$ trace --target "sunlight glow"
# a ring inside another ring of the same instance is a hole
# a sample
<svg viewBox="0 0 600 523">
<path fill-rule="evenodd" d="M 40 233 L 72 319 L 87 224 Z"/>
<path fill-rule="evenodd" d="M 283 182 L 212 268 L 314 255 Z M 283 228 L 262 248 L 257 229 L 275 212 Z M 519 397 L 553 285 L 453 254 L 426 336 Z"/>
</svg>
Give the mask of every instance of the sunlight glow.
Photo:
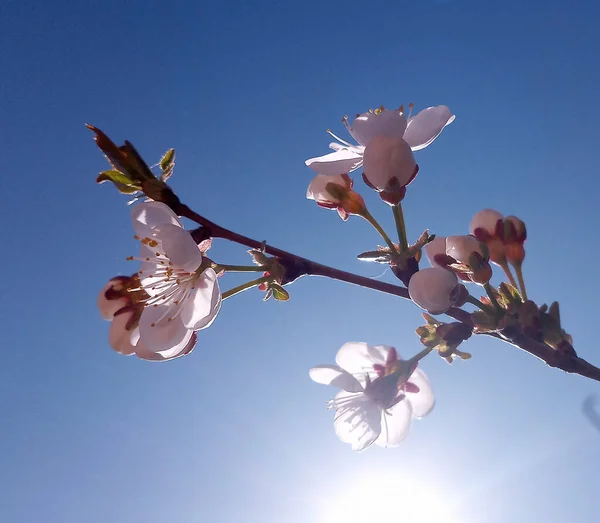
<svg viewBox="0 0 600 523">
<path fill-rule="evenodd" d="M 442 494 L 411 478 L 401 478 L 388 474 L 381 477 L 373 476 L 359 479 L 338 492 L 333 499 L 328 500 L 324 507 L 319 523 L 359 523 L 403 521 L 413 523 L 459 523 L 452 514 L 452 505 L 448 493 Z"/>
</svg>

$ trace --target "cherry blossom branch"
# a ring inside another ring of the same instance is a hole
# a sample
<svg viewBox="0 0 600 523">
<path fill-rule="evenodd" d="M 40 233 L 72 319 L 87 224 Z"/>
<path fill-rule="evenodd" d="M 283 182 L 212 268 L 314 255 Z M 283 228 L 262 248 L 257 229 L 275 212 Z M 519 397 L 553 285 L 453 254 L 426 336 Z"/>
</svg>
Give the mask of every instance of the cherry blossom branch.
<svg viewBox="0 0 600 523">
<path fill-rule="evenodd" d="M 341 281 L 393 295 L 410 300 L 408 290 L 404 287 L 376 280 L 321 264 L 278 248 L 273 247 L 225 228 L 200 215 L 184 204 L 178 202 L 172 205 L 173 211 L 179 215 L 189 219 L 203 227 L 193 232 L 196 239 L 200 241 L 209 237 L 222 238 L 255 249 L 263 249 L 265 253 L 277 257 L 286 272 L 284 284 L 290 283 L 304 275 L 321 276 Z M 600 368 L 596 367 L 585 360 L 574 355 L 558 351 L 543 342 L 539 342 L 525 335 L 516 326 L 503 329 L 502 335 L 495 332 L 475 333 L 488 335 L 506 342 L 538 358 L 550 366 L 600 382 Z M 446 312 L 447 315 L 466 325 L 473 327 L 470 313 L 462 309 L 453 307 Z"/>
</svg>

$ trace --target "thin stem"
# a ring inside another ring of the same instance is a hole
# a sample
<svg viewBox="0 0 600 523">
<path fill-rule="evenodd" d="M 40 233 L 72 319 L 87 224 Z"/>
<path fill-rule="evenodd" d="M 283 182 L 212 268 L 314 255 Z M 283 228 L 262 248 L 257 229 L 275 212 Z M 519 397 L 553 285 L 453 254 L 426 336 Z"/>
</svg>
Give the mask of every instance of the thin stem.
<svg viewBox="0 0 600 523">
<path fill-rule="evenodd" d="M 503 310 L 498 301 L 497 300 L 494 290 L 489 283 L 484 284 L 484 288 L 489 297 L 497 312 L 501 313 Z"/>
<path fill-rule="evenodd" d="M 528 299 L 524 280 L 522 270 L 522 265 L 523 264 L 519 263 L 517 264 L 513 264 L 519 282 L 521 294 L 524 301 Z"/>
<path fill-rule="evenodd" d="M 434 348 L 426 348 L 414 356 L 410 358 L 409 362 L 411 363 L 415 363 L 421 360 L 422 359 L 434 350 Z"/>
<path fill-rule="evenodd" d="M 509 279 L 510 284 L 514 287 L 518 289 L 518 287 L 513 275 L 508 264 L 505 262 L 501 264 L 500 265 L 508 279 Z"/>
<path fill-rule="evenodd" d="M 406 231 L 405 224 L 401 202 L 397 204 L 392 206 L 393 213 L 399 238 L 399 243 L 401 252 L 408 250 L 408 244 Z"/>
<path fill-rule="evenodd" d="M 251 265 L 231 265 L 218 263 L 216 266 L 217 269 L 224 270 L 228 272 L 264 272 L 265 268 L 261 266 Z"/>
<path fill-rule="evenodd" d="M 393 253 L 397 251 L 396 247 L 391 240 L 385 231 L 367 209 L 365 208 L 364 212 L 360 215 L 366 220 L 374 227 L 384 240 Z"/>
<path fill-rule="evenodd" d="M 467 302 L 472 304 L 476 306 L 483 311 L 487 313 L 490 313 L 490 308 L 484 304 L 479 300 L 471 295 L 469 295 L 466 299 Z"/>
<path fill-rule="evenodd" d="M 224 300 L 244 291 L 257 286 L 269 280 L 270 277 L 266 276 L 267 277 L 262 277 L 242 284 L 222 293 L 222 299 Z"/>
</svg>

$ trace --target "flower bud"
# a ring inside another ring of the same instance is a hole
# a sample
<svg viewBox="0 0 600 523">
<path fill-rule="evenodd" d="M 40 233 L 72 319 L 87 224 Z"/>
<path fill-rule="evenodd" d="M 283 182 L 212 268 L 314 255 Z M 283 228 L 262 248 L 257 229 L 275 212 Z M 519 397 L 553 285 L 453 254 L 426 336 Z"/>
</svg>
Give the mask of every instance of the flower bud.
<svg viewBox="0 0 600 523">
<path fill-rule="evenodd" d="M 423 269 L 413 275 L 410 280 L 408 288 L 410 297 L 415 304 L 432 314 L 440 314 L 445 312 L 454 305 L 456 296 L 460 287 L 457 277 L 454 273 L 439 267 L 432 267 Z"/>
<path fill-rule="evenodd" d="M 486 244 L 490 252 L 490 260 L 494 263 L 501 266 L 506 266 L 505 248 L 499 235 L 499 232 L 503 225 L 504 216 L 496 210 L 490 209 L 485 209 L 475 214 L 470 223 L 470 233 L 476 237 L 480 241 Z"/>
<path fill-rule="evenodd" d="M 502 240 L 504 244 L 506 256 L 509 262 L 515 265 L 521 265 L 525 257 L 524 243 L 526 239 L 527 235 L 526 227 L 524 222 L 515 216 L 510 216 L 504 219 L 502 234 Z"/>
<path fill-rule="evenodd" d="M 405 196 L 405 186 L 409 184 L 417 174 L 418 170 L 411 148 L 403 139 L 398 137 L 377 136 L 370 140 L 365 150 L 363 158 L 363 167 L 364 173 L 363 178 L 368 185 L 381 193 L 384 200 L 391 204 L 398 203 Z"/>
<path fill-rule="evenodd" d="M 347 174 L 335 175 L 326 175 L 318 174 L 311 182 L 307 190 L 306 197 L 315 201 L 319 206 L 330 209 L 336 209 L 343 220 L 347 219 L 350 214 L 359 215 L 363 213 L 366 207 L 364 200 L 359 194 L 352 190 L 353 182 Z"/>
<path fill-rule="evenodd" d="M 436 261 L 435 257 L 441 255 L 445 257 L 446 253 L 446 238 L 441 236 L 436 236 L 433 240 L 426 244 L 424 248 L 426 255 L 432 267 L 441 267 L 442 265 L 437 261 Z"/>
</svg>

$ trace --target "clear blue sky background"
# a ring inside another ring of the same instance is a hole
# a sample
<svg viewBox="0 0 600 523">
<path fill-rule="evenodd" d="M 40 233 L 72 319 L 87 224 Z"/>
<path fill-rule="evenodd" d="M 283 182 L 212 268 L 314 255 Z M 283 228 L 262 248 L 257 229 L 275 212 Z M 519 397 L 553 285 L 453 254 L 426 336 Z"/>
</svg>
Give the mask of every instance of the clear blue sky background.
<svg viewBox="0 0 600 523">
<path fill-rule="evenodd" d="M 531 297 L 540 302 L 560 300 L 565 324 L 582 356 L 600 364 L 597 336 L 597 280 L 598 162 L 599 9 L 595 2 L 447 0 L 344 2 L 117 2 L 4 0 L 0 6 L 0 188 L 4 269 L 0 308 L 0 519 L 9 523 L 324 522 L 324 506 L 343 498 L 363 477 L 424 484 L 460 523 L 597 521 L 600 437 L 581 414 L 582 398 L 599 390 L 597 383 L 559 373 L 495 340 L 474 339 L 465 348 L 473 353 L 472 361 L 450 365 L 433 356 L 422 364 L 437 391 L 438 405 L 429 418 L 415 423 L 407 442 L 395 450 L 370 449 L 359 455 L 337 440 L 325 402 L 333 392 L 308 380 L 311 365 L 332 362 L 337 349 L 347 340 L 392 344 L 405 356 L 421 349 L 413 330 L 421 323 L 419 311 L 409 302 L 331 281 L 303 279 L 292 286 L 290 303 L 263 303 L 257 290 L 227 302 L 192 356 L 162 365 L 119 356 L 107 346 L 108 326 L 96 312 L 96 294 L 110 276 L 135 270 L 124 258 L 135 250 L 125 197 L 93 181 L 105 164 L 83 123 L 94 123 L 118 141 L 130 139 L 150 163 L 171 146 L 179 152 L 172 185 L 186 202 L 219 223 L 320 261 L 371 276 L 380 276 L 383 267 L 357 263 L 354 256 L 379 241 L 367 224 L 355 218 L 346 223 L 303 198 L 311 175 L 303 160 L 327 152 L 326 127 L 344 133 L 339 118 L 383 104 L 449 105 L 458 117 L 433 146 L 417 154 L 421 172 L 407 193 L 405 211 L 411 239 L 427 227 L 439 235 L 466 233 L 471 214 L 486 206 L 522 216 L 529 228 L 525 271 Z M 357 179 L 374 214 L 391 229 L 391 212 Z M 244 262 L 244 250 L 217 244 L 210 254 L 221 262 Z M 411 499 L 400 488 L 380 502 L 396 505 L 400 517 Z"/>
</svg>

